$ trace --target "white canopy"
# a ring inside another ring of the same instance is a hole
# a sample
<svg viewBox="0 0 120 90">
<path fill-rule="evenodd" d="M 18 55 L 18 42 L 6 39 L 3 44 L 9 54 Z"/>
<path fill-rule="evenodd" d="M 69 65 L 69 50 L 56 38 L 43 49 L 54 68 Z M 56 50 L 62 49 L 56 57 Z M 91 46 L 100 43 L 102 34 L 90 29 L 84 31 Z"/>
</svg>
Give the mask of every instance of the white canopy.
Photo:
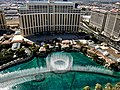
<svg viewBox="0 0 120 90">
<path fill-rule="evenodd" d="M 107 56 L 108 54 L 109 56 L 109 52 L 105 51 L 104 50 L 103 55 Z"/>
<path fill-rule="evenodd" d="M 96 44 L 95 49 L 99 49 L 100 47 L 101 46 L 97 45 Z"/>
</svg>

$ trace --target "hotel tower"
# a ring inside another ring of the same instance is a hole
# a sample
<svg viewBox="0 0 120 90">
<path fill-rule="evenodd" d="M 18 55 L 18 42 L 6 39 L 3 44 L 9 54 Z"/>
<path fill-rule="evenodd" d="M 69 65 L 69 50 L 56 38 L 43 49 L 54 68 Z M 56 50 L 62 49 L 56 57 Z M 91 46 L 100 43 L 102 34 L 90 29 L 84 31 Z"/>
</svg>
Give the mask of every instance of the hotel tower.
<svg viewBox="0 0 120 90">
<path fill-rule="evenodd" d="M 74 2 L 56 1 L 28 1 L 24 6 L 19 8 L 19 12 L 20 14 L 19 18 L 20 22 L 20 27 L 22 35 L 25 36 L 31 35 L 36 33 L 45 32 L 55 32 L 60 33 L 64 32 L 69 33 L 74 33 L 78 32 L 80 19 L 80 9 L 77 8 L 78 4 Z"/>
</svg>

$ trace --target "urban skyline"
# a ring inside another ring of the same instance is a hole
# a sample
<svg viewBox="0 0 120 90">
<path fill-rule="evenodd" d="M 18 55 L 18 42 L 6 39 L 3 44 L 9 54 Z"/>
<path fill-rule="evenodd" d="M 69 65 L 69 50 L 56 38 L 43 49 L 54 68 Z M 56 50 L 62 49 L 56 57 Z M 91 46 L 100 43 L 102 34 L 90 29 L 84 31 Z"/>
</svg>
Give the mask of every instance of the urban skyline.
<svg viewBox="0 0 120 90">
<path fill-rule="evenodd" d="M 112 0 L 101 2 L 104 0 L 84 0 L 80 1 L 70 0 L 48 0 L 41 1 L 36 0 L 26 1 L 20 2 L 22 1 L 10 1 L 0 2 L 0 90 L 120 90 L 120 2 L 110 2 L 114 0 Z"/>
</svg>

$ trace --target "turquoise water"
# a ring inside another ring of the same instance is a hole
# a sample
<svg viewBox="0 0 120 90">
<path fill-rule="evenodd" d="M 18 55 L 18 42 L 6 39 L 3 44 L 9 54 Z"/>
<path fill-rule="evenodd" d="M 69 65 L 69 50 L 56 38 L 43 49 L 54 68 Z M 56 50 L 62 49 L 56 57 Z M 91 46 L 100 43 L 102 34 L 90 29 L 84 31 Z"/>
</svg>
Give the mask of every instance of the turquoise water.
<svg viewBox="0 0 120 90">
<path fill-rule="evenodd" d="M 113 84 L 120 81 L 120 78 L 115 78 L 107 76 L 100 75 L 96 74 L 89 73 L 75 72 L 69 72 L 62 74 L 50 73 L 46 73 L 44 74 L 45 80 L 41 82 L 31 81 L 27 82 L 17 85 L 14 87 L 13 86 L 13 90 L 34 90 L 32 89 L 37 90 L 81 90 L 84 86 L 88 85 L 93 88 L 97 82 L 98 83 L 99 83 L 104 86 L 107 82 L 109 82 Z M 26 69 L 34 67 L 39 67 L 47 65 L 45 64 L 46 62 L 46 58 L 34 58 L 34 59 L 26 63 L 21 64 L 16 66 L 14 66 L 3 71 L 3 73 L 12 72 L 14 71 Z M 99 67 L 103 67 L 99 65 L 92 61 L 91 59 L 84 55 L 80 53 L 76 52 L 77 53 L 73 52 L 71 54 L 73 57 L 73 63 L 74 67 L 76 65 L 90 65 Z"/>
</svg>

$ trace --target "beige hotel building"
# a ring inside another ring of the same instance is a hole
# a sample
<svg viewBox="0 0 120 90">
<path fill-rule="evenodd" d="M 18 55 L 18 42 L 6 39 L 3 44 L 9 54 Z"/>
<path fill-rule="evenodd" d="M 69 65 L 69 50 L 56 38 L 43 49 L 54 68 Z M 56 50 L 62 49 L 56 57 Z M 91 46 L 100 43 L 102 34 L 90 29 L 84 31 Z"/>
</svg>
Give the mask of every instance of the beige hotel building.
<svg viewBox="0 0 120 90">
<path fill-rule="evenodd" d="M 120 40 L 120 11 L 119 10 L 115 12 L 110 11 L 108 12 L 107 10 L 107 12 L 100 10 L 102 11 L 92 11 L 91 15 L 90 24 L 91 25 L 95 27 L 100 31 L 101 31 L 101 34 L 105 35 L 105 36 L 110 38 L 111 39 L 118 41 Z"/>
<path fill-rule="evenodd" d="M 103 10 L 92 10 L 91 14 L 90 25 L 96 27 L 97 31 L 101 31 L 100 32 L 104 30 L 105 22 L 106 22 L 107 12 Z"/>
<path fill-rule="evenodd" d="M 4 11 L 1 9 L 0 10 L 0 30 L 2 30 L 6 29 L 6 23 Z"/>
<path fill-rule="evenodd" d="M 109 12 L 106 19 L 106 22 L 104 30 L 104 35 L 111 38 L 115 39 L 119 39 L 120 37 L 120 12 Z"/>
<path fill-rule="evenodd" d="M 78 4 L 74 2 L 70 2 L 56 1 L 29 1 L 23 6 L 25 7 L 20 7 L 19 10 L 20 15 L 19 17 L 20 23 L 20 27 L 22 35 L 25 36 L 31 35 L 35 33 L 44 32 L 55 32 L 59 33 L 63 32 L 74 33 L 78 32 L 80 20 L 80 9 L 77 8 L 77 6 Z"/>
</svg>

